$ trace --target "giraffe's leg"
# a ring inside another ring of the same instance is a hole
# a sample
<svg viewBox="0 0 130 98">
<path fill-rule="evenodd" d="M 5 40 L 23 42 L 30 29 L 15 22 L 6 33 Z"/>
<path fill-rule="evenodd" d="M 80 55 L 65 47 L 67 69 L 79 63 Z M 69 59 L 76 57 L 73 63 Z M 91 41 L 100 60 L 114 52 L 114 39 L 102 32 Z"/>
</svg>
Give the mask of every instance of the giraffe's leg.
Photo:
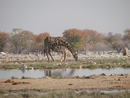
<svg viewBox="0 0 130 98">
<path fill-rule="evenodd" d="M 66 52 L 60 49 L 55 52 L 61 52 L 62 54 L 61 61 L 66 61 Z M 64 60 L 62 60 L 63 58 L 64 56 Z"/>
<path fill-rule="evenodd" d="M 64 61 L 66 61 L 66 52 L 64 50 L 64 56 L 63 54 L 64 58 Z"/>
<path fill-rule="evenodd" d="M 50 60 L 47 52 L 48 63 Z"/>
<path fill-rule="evenodd" d="M 51 54 L 50 50 L 49 48 L 48 52 L 52 60 L 54 61 L 54 60 Z"/>
<path fill-rule="evenodd" d="M 47 55 L 48 62 L 50 62 L 50 61 L 49 54 L 51 58 L 54 62 L 53 56 L 52 58 L 50 51 L 50 50 L 51 49 L 47 48 L 45 50 L 46 57 Z"/>
<path fill-rule="evenodd" d="M 47 57 L 48 61 L 50 61 L 48 54 L 48 50 L 45 50 L 45 53 Z"/>
</svg>

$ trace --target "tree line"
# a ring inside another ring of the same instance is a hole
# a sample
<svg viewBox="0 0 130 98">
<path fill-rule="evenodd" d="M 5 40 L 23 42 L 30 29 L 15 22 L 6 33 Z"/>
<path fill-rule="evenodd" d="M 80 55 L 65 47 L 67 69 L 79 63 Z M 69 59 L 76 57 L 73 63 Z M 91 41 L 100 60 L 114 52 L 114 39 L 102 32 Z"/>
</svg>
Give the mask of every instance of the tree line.
<svg viewBox="0 0 130 98">
<path fill-rule="evenodd" d="M 94 30 L 87 29 L 83 30 L 77 29 L 68 29 L 70 30 L 66 30 L 62 33 L 63 35 L 62 37 L 71 44 L 74 49 L 78 51 L 103 51 L 114 50 L 118 52 L 121 52 L 124 47 L 130 48 L 130 29 L 125 30 L 123 34 L 108 32 L 107 34 L 103 34 L 98 32 Z M 34 52 L 41 53 L 43 52 L 44 44 L 44 40 L 47 36 L 51 36 L 50 35 L 48 32 L 37 34 L 33 34 L 35 33 L 26 30 L 18 29 L 13 29 L 11 33 L 1 32 L 0 33 L 0 52 L 4 51 L 4 52 L 20 54 L 23 53 L 27 53 Z"/>
</svg>

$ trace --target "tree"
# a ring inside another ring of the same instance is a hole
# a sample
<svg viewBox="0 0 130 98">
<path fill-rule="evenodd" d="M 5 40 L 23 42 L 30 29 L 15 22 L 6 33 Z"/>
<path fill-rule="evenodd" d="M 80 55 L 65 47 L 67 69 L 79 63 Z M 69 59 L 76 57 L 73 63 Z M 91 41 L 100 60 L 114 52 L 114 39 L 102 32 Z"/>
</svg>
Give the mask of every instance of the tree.
<svg viewBox="0 0 130 98">
<path fill-rule="evenodd" d="M 130 29 L 128 29 L 124 31 L 124 36 L 122 37 L 126 40 L 130 41 Z"/>
<path fill-rule="evenodd" d="M 114 34 L 110 32 L 109 32 L 107 36 L 104 38 L 105 42 L 105 44 L 106 44 L 111 48 L 114 50 L 118 51 L 116 52 L 121 52 L 121 51 L 124 46 L 124 44 L 122 40 L 123 38 L 121 34 Z"/>
<path fill-rule="evenodd" d="M 92 30 L 86 29 L 82 31 L 84 32 L 89 36 L 85 37 L 87 38 L 87 42 L 90 43 L 90 42 L 94 44 L 98 43 L 96 42 L 101 42 L 103 37 L 102 34 L 98 33 L 99 32 Z"/>
<path fill-rule="evenodd" d="M 86 36 L 86 34 L 80 30 L 76 29 L 68 29 L 70 30 L 66 30 L 63 32 L 63 36 L 66 40 L 67 41 L 71 44 L 74 49 L 83 49 L 84 48 L 84 44 L 83 43 L 84 39 Z"/>
<path fill-rule="evenodd" d="M 47 31 L 46 33 L 41 33 L 38 35 L 36 35 L 35 40 L 35 42 L 33 44 L 33 51 L 38 52 L 42 52 L 44 47 L 44 43 L 43 45 L 44 41 L 44 40 L 47 36 L 51 36 L 50 35 Z"/>
<path fill-rule="evenodd" d="M 89 47 L 94 48 L 95 48 L 95 47 L 98 42 L 100 42 L 98 43 L 103 42 L 103 35 L 94 30 L 92 30 L 86 29 L 82 31 L 87 34 L 84 34 L 88 36 L 85 36 L 84 43 L 86 49 L 91 48 Z"/>
<path fill-rule="evenodd" d="M 7 37 L 8 39 L 8 34 L 4 32 L 0 32 L 0 52 L 2 52 L 4 48 L 4 46 L 6 45 Z"/>
<path fill-rule="evenodd" d="M 17 33 L 19 33 L 23 30 L 19 28 L 16 28 L 11 31 L 16 34 Z"/>
<path fill-rule="evenodd" d="M 20 54 L 24 51 L 27 52 L 30 50 L 33 40 L 34 36 L 32 32 L 24 30 L 19 33 L 15 34 L 11 37 L 11 40 L 13 47 L 12 47 L 14 51 L 12 52 Z"/>
<path fill-rule="evenodd" d="M 128 29 L 124 31 L 123 42 L 124 40 L 125 46 L 126 47 L 130 48 L 130 29 Z"/>
<path fill-rule="evenodd" d="M 68 42 L 76 49 L 85 50 L 91 47 L 94 48 L 95 46 L 98 42 L 102 42 L 103 40 L 103 35 L 99 33 L 96 31 L 87 29 L 83 30 L 73 29 L 68 29 L 70 30 L 65 30 L 63 33 L 63 37 L 65 37 Z"/>
<path fill-rule="evenodd" d="M 47 36 L 51 36 L 50 35 L 47 31 L 46 33 L 40 33 L 40 34 L 36 36 L 36 42 L 40 43 L 45 41 L 44 40 Z"/>
</svg>

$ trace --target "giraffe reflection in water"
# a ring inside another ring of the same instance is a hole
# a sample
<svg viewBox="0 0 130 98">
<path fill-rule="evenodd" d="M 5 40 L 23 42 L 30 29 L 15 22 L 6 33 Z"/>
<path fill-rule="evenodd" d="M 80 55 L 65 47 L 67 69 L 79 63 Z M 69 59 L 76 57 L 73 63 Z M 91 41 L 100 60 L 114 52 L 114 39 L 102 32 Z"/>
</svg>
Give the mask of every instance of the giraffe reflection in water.
<svg viewBox="0 0 130 98">
<path fill-rule="evenodd" d="M 58 69 L 52 70 L 44 70 L 45 77 L 46 76 L 53 77 L 57 76 L 62 77 L 72 77 L 75 72 L 76 69 L 70 69 L 68 72 L 66 68 L 62 69 Z"/>
</svg>

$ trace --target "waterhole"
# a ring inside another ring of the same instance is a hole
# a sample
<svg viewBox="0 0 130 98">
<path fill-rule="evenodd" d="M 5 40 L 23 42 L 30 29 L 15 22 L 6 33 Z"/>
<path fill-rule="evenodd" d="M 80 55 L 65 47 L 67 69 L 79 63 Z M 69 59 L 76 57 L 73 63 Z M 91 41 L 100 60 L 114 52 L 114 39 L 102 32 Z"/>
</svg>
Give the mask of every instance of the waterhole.
<svg viewBox="0 0 130 98">
<path fill-rule="evenodd" d="M 13 77 L 22 78 L 24 75 L 24 77 L 39 78 L 43 78 L 47 76 L 52 77 L 57 77 L 55 76 L 70 78 L 70 77 L 79 76 L 89 76 L 94 74 L 99 75 L 103 73 L 105 73 L 109 75 L 112 74 L 130 74 L 130 69 L 119 68 L 109 69 L 100 69 L 102 68 L 94 69 L 76 69 L 65 68 L 61 69 L 45 69 L 39 70 L 41 69 L 33 70 L 26 70 L 22 71 L 18 69 L 6 70 L 0 69 L 0 79 L 11 79 L 12 77 L 13 75 Z"/>
</svg>

